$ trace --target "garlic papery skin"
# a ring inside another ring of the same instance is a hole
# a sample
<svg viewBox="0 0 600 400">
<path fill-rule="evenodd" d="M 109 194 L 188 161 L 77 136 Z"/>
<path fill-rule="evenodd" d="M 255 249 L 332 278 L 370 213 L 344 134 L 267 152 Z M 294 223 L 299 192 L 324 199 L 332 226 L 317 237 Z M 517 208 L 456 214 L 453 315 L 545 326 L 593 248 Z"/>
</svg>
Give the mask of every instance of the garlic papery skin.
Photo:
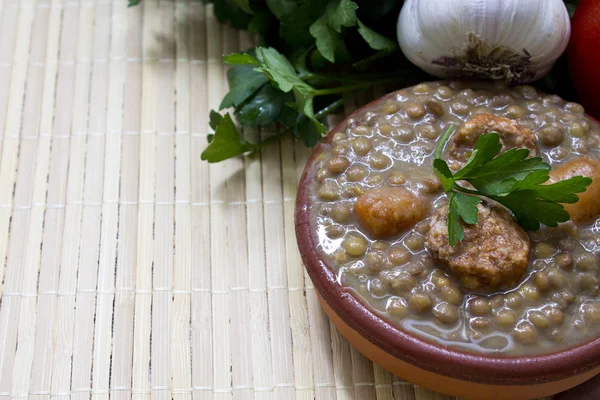
<svg viewBox="0 0 600 400">
<path fill-rule="evenodd" d="M 410 61 L 432 75 L 444 78 L 465 77 L 477 79 L 488 79 L 505 80 L 512 83 L 520 83 L 534 81 L 549 72 L 557 58 L 563 53 L 568 43 L 570 34 L 570 19 L 563 0 L 407 0 L 402 8 L 397 25 L 398 41 L 403 52 Z"/>
</svg>

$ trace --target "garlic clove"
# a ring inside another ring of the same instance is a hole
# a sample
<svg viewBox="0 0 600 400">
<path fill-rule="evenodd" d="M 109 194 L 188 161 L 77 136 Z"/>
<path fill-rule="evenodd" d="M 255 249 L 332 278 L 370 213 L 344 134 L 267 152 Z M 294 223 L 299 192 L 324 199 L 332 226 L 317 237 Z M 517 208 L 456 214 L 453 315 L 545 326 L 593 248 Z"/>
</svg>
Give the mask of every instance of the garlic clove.
<svg viewBox="0 0 600 400">
<path fill-rule="evenodd" d="M 567 10 L 562 0 L 406 0 L 398 19 L 397 32 L 400 47 L 409 60 L 429 73 L 443 78 L 464 77 L 505 80 L 511 82 L 528 82 L 539 78 L 548 72 L 556 60 L 566 48 L 570 34 L 570 22 Z"/>
</svg>

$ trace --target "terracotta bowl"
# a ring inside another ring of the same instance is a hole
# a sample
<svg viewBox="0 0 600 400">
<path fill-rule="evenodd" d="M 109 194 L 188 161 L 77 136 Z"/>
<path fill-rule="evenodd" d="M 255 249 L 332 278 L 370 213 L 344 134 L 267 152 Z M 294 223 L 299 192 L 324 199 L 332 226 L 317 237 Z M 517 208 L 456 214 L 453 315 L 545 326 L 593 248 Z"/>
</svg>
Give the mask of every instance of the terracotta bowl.
<svg viewBox="0 0 600 400">
<path fill-rule="evenodd" d="M 498 357 L 461 352 L 413 335 L 394 325 L 383 316 L 371 309 L 337 282 L 336 277 L 318 253 L 310 224 L 310 202 L 307 186 L 313 178 L 311 174 L 312 166 L 323 145 L 318 145 L 309 159 L 299 185 L 296 208 L 295 226 L 299 250 L 308 273 L 316 289 L 322 307 L 343 336 L 365 356 L 401 378 L 423 387 L 446 394 L 471 399 L 483 399 L 508 400 L 531 399 L 547 396 L 569 389 L 591 378 L 600 372 L 600 338 L 560 352 L 540 356 Z M 328 144 L 335 133 L 345 125 L 345 119 L 323 140 Z M 369 104 L 372 105 L 383 101 L 386 96 Z"/>
</svg>

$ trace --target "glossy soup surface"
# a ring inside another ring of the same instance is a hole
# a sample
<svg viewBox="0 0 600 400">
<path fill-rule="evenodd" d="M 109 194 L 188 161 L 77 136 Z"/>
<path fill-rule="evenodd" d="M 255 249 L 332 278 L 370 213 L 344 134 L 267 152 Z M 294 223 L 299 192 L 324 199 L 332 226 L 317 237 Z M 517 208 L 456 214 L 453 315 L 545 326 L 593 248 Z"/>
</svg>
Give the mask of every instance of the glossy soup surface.
<svg viewBox="0 0 600 400">
<path fill-rule="evenodd" d="M 598 262 L 600 247 L 600 222 L 598 218 L 586 223 L 567 222 L 555 228 L 544 227 L 536 232 L 527 232 L 531 245 L 527 270 L 511 288 L 487 292 L 466 289 L 446 265 L 435 258 L 426 244 L 432 215 L 448 201 L 431 167 L 434 147 L 450 123 L 460 127 L 468 120 L 484 112 L 511 119 L 534 134 L 536 151 L 553 169 L 572 159 L 584 156 L 593 159 L 599 159 L 600 128 L 586 117 L 581 105 L 566 102 L 557 96 L 541 94 L 528 85 L 511 88 L 498 85 L 455 82 L 435 82 L 422 84 L 390 94 L 382 101 L 355 114 L 322 150 L 312 166 L 313 179 L 309 190 L 311 201 L 311 222 L 319 250 L 329 266 L 337 275 L 340 284 L 350 288 L 363 302 L 406 331 L 463 351 L 511 355 L 551 353 L 597 337 L 600 332 L 600 304 Z M 429 204 L 424 219 L 397 235 L 376 240 L 360 223 L 354 208 L 357 199 L 369 189 L 385 186 L 405 188 Z"/>
</svg>

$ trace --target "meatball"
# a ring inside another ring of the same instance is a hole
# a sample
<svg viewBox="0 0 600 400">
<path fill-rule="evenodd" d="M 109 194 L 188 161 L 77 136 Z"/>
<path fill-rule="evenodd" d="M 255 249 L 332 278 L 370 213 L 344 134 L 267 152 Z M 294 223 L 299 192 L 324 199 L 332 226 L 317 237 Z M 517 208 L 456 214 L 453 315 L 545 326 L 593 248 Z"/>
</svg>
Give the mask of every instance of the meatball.
<svg viewBox="0 0 600 400">
<path fill-rule="evenodd" d="M 505 209 L 478 204 L 478 223 L 473 225 L 463 224 L 465 234 L 463 240 L 453 247 L 449 244 L 448 237 L 447 216 L 448 210 L 447 206 L 442 207 L 432 216 L 431 228 L 426 237 L 426 245 L 436 258 L 447 264 L 460 281 L 463 286 L 469 289 L 485 289 L 508 288 L 514 286 L 527 269 L 529 260 L 530 242 L 528 237 L 521 227 L 514 222 Z"/>
<path fill-rule="evenodd" d="M 569 161 L 549 173 L 551 177 L 550 182 L 554 182 L 567 179 L 576 176 L 583 176 L 592 178 L 592 183 L 587 188 L 585 192 L 578 194 L 580 200 L 576 203 L 570 204 L 564 204 L 565 209 L 569 214 L 572 220 L 576 222 L 585 222 L 600 215 L 600 185 L 600 162 L 586 157 L 580 157 Z"/>
<path fill-rule="evenodd" d="M 458 131 L 452 135 L 448 146 L 448 157 L 451 167 L 458 169 L 469 157 L 479 137 L 484 134 L 495 132 L 499 135 L 502 146 L 502 152 L 514 147 L 519 148 L 526 148 L 530 150 L 530 156 L 536 156 L 536 139 L 533 133 L 529 129 L 521 127 L 518 123 L 513 120 L 486 113 L 478 115 L 464 123 Z"/>
<path fill-rule="evenodd" d="M 369 190 L 361 196 L 359 198 L 355 205 L 355 210 L 363 226 L 375 237 L 393 236 L 411 227 L 424 218 L 428 209 L 427 203 L 422 199 L 416 196 L 408 190 L 402 187 L 394 187 L 384 186 Z"/>
</svg>

